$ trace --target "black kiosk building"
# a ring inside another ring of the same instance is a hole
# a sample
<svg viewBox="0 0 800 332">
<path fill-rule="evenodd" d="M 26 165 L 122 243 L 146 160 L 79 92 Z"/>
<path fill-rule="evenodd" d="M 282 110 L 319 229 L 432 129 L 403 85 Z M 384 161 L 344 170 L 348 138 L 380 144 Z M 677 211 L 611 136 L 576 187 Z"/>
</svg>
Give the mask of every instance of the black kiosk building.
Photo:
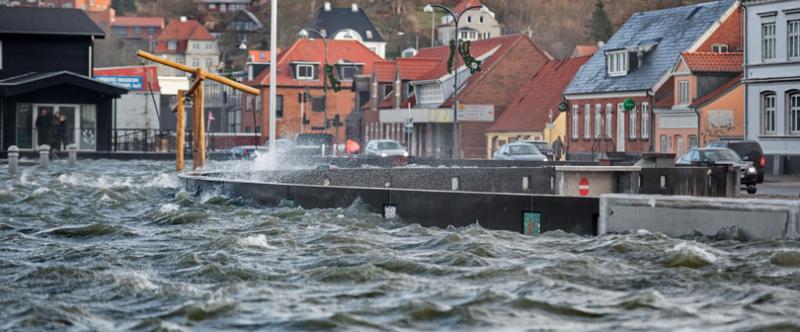
<svg viewBox="0 0 800 332">
<path fill-rule="evenodd" d="M 15 145 L 23 151 L 32 150 L 42 144 L 53 144 L 52 136 L 59 135 L 58 148 L 74 142 L 82 151 L 110 151 L 115 100 L 128 90 L 92 79 L 93 63 L 93 40 L 104 38 L 104 33 L 83 10 L 55 8 L 0 7 L 0 132 L 0 152 L 7 151 L 9 146 Z M 36 126 L 37 118 L 45 113 L 49 118 L 44 119 Z M 57 119 L 63 116 L 62 125 Z"/>
</svg>

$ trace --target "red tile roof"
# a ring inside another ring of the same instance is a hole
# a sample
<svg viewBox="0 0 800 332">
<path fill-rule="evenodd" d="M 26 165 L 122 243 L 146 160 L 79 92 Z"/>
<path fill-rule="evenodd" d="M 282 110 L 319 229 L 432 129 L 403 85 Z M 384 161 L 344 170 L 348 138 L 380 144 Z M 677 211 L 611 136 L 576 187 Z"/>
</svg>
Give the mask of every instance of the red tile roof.
<svg viewBox="0 0 800 332">
<path fill-rule="evenodd" d="M 483 4 L 478 0 L 463 0 L 457 5 L 452 10 L 456 15 L 462 12 L 468 8 L 474 6 L 482 6 Z"/>
<path fill-rule="evenodd" d="M 551 60 L 544 64 L 539 70 L 529 81 L 525 83 L 500 117 L 490 127 L 486 132 L 512 132 L 535 131 L 543 130 L 547 125 L 549 113 L 553 112 L 554 120 L 559 116 L 558 105 L 563 99 L 562 95 L 564 90 L 584 63 L 588 62 L 591 56 L 580 57 L 561 60 Z"/>
<path fill-rule="evenodd" d="M 492 51 L 496 50 L 492 55 L 484 59 L 481 65 L 483 71 L 473 74 L 461 89 L 458 96 L 463 96 L 471 92 L 472 87 L 485 76 L 502 57 L 519 42 L 529 42 L 550 61 L 554 58 L 551 55 L 542 49 L 526 36 L 517 34 L 476 41 L 471 43 L 471 54 L 474 58 L 478 59 Z M 420 76 L 417 80 L 436 80 L 448 75 L 447 70 L 447 59 L 449 55 L 449 46 L 440 46 L 440 47 L 421 49 L 415 58 L 436 58 L 441 60 L 434 70 Z M 448 98 L 440 107 L 451 107 L 452 98 Z"/>
<path fill-rule="evenodd" d="M 378 81 L 384 83 L 389 82 L 393 82 L 395 78 L 395 70 L 399 68 L 401 80 L 407 81 L 412 80 L 416 80 L 428 73 L 437 67 L 441 60 L 433 58 L 423 58 L 415 57 L 413 58 L 400 58 L 393 61 L 380 61 L 375 63 L 375 70 L 377 74 Z"/>
<path fill-rule="evenodd" d="M 186 48 L 189 40 L 214 41 L 214 37 L 209 32 L 206 28 L 201 25 L 195 20 L 190 20 L 182 21 L 178 19 L 170 20 L 168 25 L 162 30 L 157 39 L 157 44 L 155 52 L 163 54 L 165 53 L 178 54 L 185 53 Z M 171 50 L 168 47 L 168 42 L 174 39 L 177 43 L 177 50 Z"/>
<path fill-rule="evenodd" d="M 715 89 L 703 96 L 694 100 L 690 106 L 693 107 L 701 107 L 710 102 L 714 101 L 719 97 L 727 93 L 732 89 L 740 84 L 742 79 L 742 75 L 741 74 L 732 78 Z"/>
<path fill-rule="evenodd" d="M 714 72 L 737 73 L 741 73 L 743 70 L 743 53 L 739 52 L 720 53 L 712 52 L 683 52 L 682 57 L 689 68 L 691 72 Z"/>
<path fill-rule="evenodd" d="M 284 86 L 304 86 L 321 87 L 323 81 L 322 76 L 316 80 L 295 80 L 291 72 L 291 63 L 304 62 L 318 63 L 320 72 L 325 61 L 324 56 L 324 44 L 322 40 L 316 39 L 299 39 L 285 51 L 278 55 L 276 70 L 278 74 L 277 84 Z M 359 42 L 348 40 L 328 40 L 328 63 L 333 64 L 339 63 L 340 60 L 345 62 L 363 64 L 363 74 L 372 74 L 373 63 L 384 60 Z M 268 86 L 270 81 L 269 76 L 269 71 L 264 71 L 252 81 L 247 83 L 256 86 Z M 343 88 L 351 86 L 352 82 L 342 81 Z"/>
<path fill-rule="evenodd" d="M 151 27 L 164 28 L 164 17 L 144 17 L 122 16 L 116 16 L 111 26 L 126 27 Z"/>
</svg>

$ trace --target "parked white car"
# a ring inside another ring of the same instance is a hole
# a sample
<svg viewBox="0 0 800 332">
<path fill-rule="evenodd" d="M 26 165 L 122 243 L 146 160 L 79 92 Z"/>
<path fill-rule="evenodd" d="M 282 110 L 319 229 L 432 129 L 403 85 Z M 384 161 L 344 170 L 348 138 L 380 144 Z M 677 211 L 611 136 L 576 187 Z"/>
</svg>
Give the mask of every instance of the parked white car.
<svg viewBox="0 0 800 332">
<path fill-rule="evenodd" d="M 526 142 L 516 142 L 512 143 L 506 144 L 496 151 L 493 157 L 494 160 L 513 160 L 536 161 L 548 161 L 548 157 L 541 153 L 534 144 Z"/>
<path fill-rule="evenodd" d="M 403 147 L 400 143 L 394 140 L 372 140 L 367 143 L 364 153 L 366 156 L 381 157 L 385 158 L 388 157 L 408 157 L 409 155 L 407 151 Z"/>
</svg>

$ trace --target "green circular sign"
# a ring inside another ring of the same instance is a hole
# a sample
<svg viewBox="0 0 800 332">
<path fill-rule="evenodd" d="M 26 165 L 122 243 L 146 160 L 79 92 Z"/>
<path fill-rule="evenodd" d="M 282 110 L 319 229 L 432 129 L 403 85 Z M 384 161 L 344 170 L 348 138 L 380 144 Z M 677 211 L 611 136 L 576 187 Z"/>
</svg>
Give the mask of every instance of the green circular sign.
<svg viewBox="0 0 800 332">
<path fill-rule="evenodd" d="M 631 98 L 628 98 L 624 100 L 623 104 L 623 108 L 627 111 L 634 109 L 636 104 L 635 103 Z"/>
<path fill-rule="evenodd" d="M 561 112 L 566 112 L 568 109 L 568 104 L 566 102 L 562 101 L 558 106 L 558 110 Z"/>
</svg>

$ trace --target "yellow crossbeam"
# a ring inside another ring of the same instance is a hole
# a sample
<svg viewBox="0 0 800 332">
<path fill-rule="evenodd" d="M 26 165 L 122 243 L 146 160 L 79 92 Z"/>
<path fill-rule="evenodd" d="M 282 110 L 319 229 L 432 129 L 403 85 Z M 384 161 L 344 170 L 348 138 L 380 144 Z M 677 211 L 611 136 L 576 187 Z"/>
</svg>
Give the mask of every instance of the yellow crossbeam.
<svg viewBox="0 0 800 332">
<path fill-rule="evenodd" d="M 260 94 L 259 90 L 241 83 L 229 79 L 218 75 L 202 71 L 198 68 L 188 66 L 166 59 L 162 58 L 141 50 L 137 51 L 137 56 L 175 69 L 194 74 L 201 73 L 207 79 L 215 81 L 219 83 L 252 95 L 258 95 Z"/>
</svg>

